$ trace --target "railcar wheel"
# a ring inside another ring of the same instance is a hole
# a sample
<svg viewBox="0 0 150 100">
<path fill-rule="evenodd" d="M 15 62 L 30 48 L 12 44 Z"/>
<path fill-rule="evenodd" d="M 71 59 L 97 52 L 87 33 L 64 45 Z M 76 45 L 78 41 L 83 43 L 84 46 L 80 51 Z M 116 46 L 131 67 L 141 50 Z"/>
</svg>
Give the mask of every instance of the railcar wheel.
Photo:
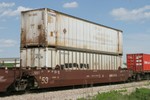
<svg viewBox="0 0 150 100">
<path fill-rule="evenodd" d="M 15 91 L 25 91 L 27 86 L 27 80 L 25 79 L 20 79 L 22 80 L 17 80 L 14 85 L 15 89 Z"/>
<path fill-rule="evenodd" d="M 133 81 L 131 77 L 130 76 L 126 82 L 128 83 Z"/>
<path fill-rule="evenodd" d="M 140 74 L 138 74 L 136 78 L 137 81 L 141 81 L 142 79 Z"/>
<path fill-rule="evenodd" d="M 26 90 L 27 89 L 28 90 L 33 89 L 37 89 L 38 87 L 38 83 L 36 79 L 32 76 L 28 77 L 28 82 Z"/>
</svg>

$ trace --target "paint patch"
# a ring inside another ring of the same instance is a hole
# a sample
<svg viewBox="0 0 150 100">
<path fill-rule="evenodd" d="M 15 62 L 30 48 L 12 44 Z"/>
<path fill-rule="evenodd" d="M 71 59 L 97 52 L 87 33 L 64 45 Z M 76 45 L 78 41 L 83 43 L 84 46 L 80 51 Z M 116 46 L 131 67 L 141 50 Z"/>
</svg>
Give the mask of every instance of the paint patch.
<svg viewBox="0 0 150 100">
<path fill-rule="evenodd" d="M 0 83 L 4 82 L 8 79 L 4 79 L 4 76 L 0 76 Z"/>
</svg>

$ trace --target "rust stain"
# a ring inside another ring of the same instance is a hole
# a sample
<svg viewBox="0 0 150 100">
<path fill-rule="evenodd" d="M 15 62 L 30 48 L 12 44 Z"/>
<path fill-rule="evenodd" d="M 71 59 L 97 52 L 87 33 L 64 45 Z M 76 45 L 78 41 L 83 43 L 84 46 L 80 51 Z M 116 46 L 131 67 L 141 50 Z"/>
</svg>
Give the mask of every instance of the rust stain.
<svg viewBox="0 0 150 100">
<path fill-rule="evenodd" d="M 51 17 L 49 15 L 48 17 L 48 23 L 51 23 L 52 21 Z"/>
<path fill-rule="evenodd" d="M 39 41 L 39 45 L 43 46 L 45 43 L 45 39 L 46 41 L 45 36 L 45 32 L 43 30 L 43 26 L 42 25 L 38 25 L 39 33 L 38 39 Z"/>
<path fill-rule="evenodd" d="M 64 45 L 64 42 L 60 41 L 59 42 L 58 40 L 57 45 L 62 46 Z"/>
<path fill-rule="evenodd" d="M 26 34 L 25 30 L 21 29 L 21 47 L 24 47 L 26 44 Z"/>
<path fill-rule="evenodd" d="M 53 32 L 50 32 L 50 36 L 53 37 Z"/>
</svg>

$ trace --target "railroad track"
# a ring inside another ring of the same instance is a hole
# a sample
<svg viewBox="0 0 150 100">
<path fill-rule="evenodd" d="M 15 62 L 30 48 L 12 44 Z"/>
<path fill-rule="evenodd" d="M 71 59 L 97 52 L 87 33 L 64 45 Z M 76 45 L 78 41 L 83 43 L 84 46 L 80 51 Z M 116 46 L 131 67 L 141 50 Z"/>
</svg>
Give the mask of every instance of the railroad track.
<svg viewBox="0 0 150 100">
<path fill-rule="evenodd" d="M 139 82 L 125 83 L 121 84 L 117 84 L 101 86 L 87 87 L 83 88 L 69 89 L 65 90 L 61 89 L 56 91 L 57 90 L 53 91 L 48 91 L 42 92 L 38 90 L 35 93 L 34 91 L 20 95 L 21 93 L 18 95 L 19 94 L 15 94 L 8 96 L 0 97 L 0 100 L 75 100 L 79 98 L 85 97 L 85 98 L 87 97 L 96 95 L 98 93 L 106 92 L 114 90 L 124 90 L 124 89 L 128 91 L 125 93 L 130 93 L 134 91 L 137 88 L 142 88 L 142 87 L 146 88 L 150 88 L 150 81 L 141 81 Z"/>
</svg>

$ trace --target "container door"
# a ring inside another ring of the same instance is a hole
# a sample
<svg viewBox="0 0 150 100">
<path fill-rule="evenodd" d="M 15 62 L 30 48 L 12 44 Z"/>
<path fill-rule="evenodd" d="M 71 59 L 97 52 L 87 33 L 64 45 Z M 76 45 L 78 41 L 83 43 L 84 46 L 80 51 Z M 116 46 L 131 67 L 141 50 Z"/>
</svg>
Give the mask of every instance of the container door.
<svg viewBox="0 0 150 100">
<path fill-rule="evenodd" d="M 135 64 L 134 55 L 130 54 L 128 54 L 127 57 L 127 66 L 129 70 L 131 70 L 135 71 L 136 69 L 135 68 Z"/>
<path fill-rule="evenodd" d="M 45 49 L 43 48 L 33 48 L 31 51 L 31 59 L 32 63 L 31 61 L 31 67 L 45 67 Z"/>
<path fill-rule="evenodd" d="M 22 46 L 36 46 L 43 45 L 45 40 L 45 37 L 43 29 L 44 29 L 44 11 L 42 11 L 36 10 L 38 11 L 34 11 L 26 12 L 22 13 L 22 36 L 21 40 Z"/>
<path fill-rule="evenodd" d="M 34 66 L 39 67 L 44 67 L 45 66 L 44 62 L 45 64 L 45 58 L 44 60 L 45 56 L 45 50 L 42 48 L 36 48 L 34 54 L 33 52 L 34 56 Z"/>
<path fill-rule="evenodd" d="M 21 49 L 21 56 L 20 54 L 21 58 L 20 58 L 22 61 L 22 67 L 46 67 L 46 48 L 30 48 L 26 49 Z"/>
<path fill-rule="evenodd" d="M 47 23 L 48 27 L 48 31 L 47 35 L 48 33 L 47 37 L 48 41 L 47 39 L 48 42 L 48 45 L 53 46 L 57 45 L 56 44 L 56 33 L 57 33 L 55 29 L 56 29 L 56 13 L 52 11 L 49 11 L 47 15 Z"/>
<path fill-rule="evenodd" d="M 138 72 L 143 71 L 143 60 L 142 62 L 143 58 L 143 55 L 141 54 L 136 54 L 135 57 L 135 68 L 136 72 Z"/>
</svg>

